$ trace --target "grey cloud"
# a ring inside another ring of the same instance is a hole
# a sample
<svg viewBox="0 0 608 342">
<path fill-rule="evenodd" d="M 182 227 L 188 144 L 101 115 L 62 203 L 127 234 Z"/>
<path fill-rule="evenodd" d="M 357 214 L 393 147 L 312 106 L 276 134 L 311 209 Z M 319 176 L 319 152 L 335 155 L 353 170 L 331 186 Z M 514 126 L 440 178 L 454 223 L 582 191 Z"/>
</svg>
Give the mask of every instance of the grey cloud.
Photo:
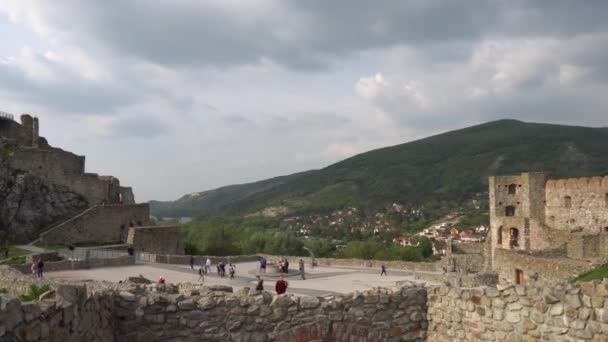
<svg viewBox="0 0 608 342">
<path fill-rule="evenodd" d="M 168 129 L 164 123 L 158 120 L 152 118 L 138 117 L 134 117 L 132 118 L 120 119 L 111 125 L 108 133 L 110 137 L 122 139 L 129 138 L 144 138 L 146 139 L 158 137 L 168 133 Z"/>
<path fill-rule="evenodd" d="M 287 67 L 300 70 L 320 70 L 352 52 L 402 45 L 443 47 L 447 44 L 465 44 L 490 35 L 509 36 L 570 36 L 608 27 L 605 15 L 608 11 L 608 2 L 599 0 L 581 3 L 567 0 L 537 1 L 498 1 L 396 0 L 377 2 L 362 0 L 294 0 L 282 2 L 259 20 L 244 21 L 236 13 L 243 10 L 236 7 L 231 10 L 215 8 L 202 2 L 147 2 L 123 1 L 118 8 L 114 2 L 89 0 L 47 5 L 54 7 L 43 12 L 54 25 L 73 35 L 86 35 L 80 40 L 88 45 L 100 44 L 113 51 L 165 65 L 176 66 L 206 65 L 224 67 L 245 64 L 257 64 L 263 59 L 268 59 Z M 463 55 L 463 50 L 449 49 L 445 53 Z"/>
<path fill-rule="evenodd" d="M 0 91 L 24 102 L 42 105 L 61 113 L 69 114 L 106 113 L 131 103 L 135 100 L 134 94 L 131 90 L 114 85 L 101 84 L 75 79 L 64 73 L 64 79 L 49 83 L 33 81 L 25 75 L 24 71 L 10 64 L 0 64 Z"/>
</svg>

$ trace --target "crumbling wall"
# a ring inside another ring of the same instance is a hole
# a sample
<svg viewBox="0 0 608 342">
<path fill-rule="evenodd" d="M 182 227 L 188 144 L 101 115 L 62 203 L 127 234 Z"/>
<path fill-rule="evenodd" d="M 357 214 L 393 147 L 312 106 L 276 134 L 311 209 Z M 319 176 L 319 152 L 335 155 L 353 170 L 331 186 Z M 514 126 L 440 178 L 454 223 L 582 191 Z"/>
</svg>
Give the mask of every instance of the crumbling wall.
<svg viewBox="0 0 608 342">
<path fill-rule="evenodd" d="M 494 256 L 496 258 L 495 263 L 494 271 L 498 273 L 500 282 L 516 283 L 516 270 L 522 270 L 524 279 L 522 280 L 527 283 L 548 284 L 560 283 L 566 279 L 572 279 L 581 274 L 593 269 L 595 265 L 589 262 L 565 258 L 545 257 L 519 251 L 501 249 L 497 249 Z"/>
<path fill-rule="evenodd" d="M 593 282 L 574 285 L 559 285 L 552 287 L 540 287 L 504 286 L 496 288 L 472 289 L 462 289 L 451 287 L 439 287 L 428 289 L 428 341 L 591 341 L 605 341 L 608 336 L 608 311 L 603 304 L 608 298 L 608 283 Z"/>
<path fill-rule="evenodd" d="M 38 302 L 21 303 L 19 299 L 10 295 L 0 294 L 0 340 L 5 341 L 115 341 L 115 325 L 113 296 L 100 294 L 87 295 L 85 286 L 71 286 L 59 286 L 55 292 L 55 298 Z"/>
<path fill-rule="evenodd" d="M 40 235 L 42 241 L 49 244 L 64 244 L 90 242 L 118 242 L 126 240 L 128 229 L 132 226 L 144 226 L 149 224 L 149 207 L 146 202 L 145 204 L 123 205 L 101 205 L 93 207 L 82 213 Z"/>
<path fill-rule="evenodd" d="M 178 226 L 152 226 L 148 227 L 134 227 L 129 229 L 127 243 L 131 245 L 136 252 L 146 252 L 158 254 L 171 254 L 178 255 L 183 254 L 183 249 L 181 245 L 181 228 Z"/>
<path fill-rule="evenodd" d="M 546 203 L 546 224 L 552 228 L 566 231 L 577 230 L 581 230 L 588 233 L 598 233 L 608 228 L 608 176 L 602 177 L 578 178 L 567 179 L 551 180 L 547 182 L 545 191 Z"/>
</svg>

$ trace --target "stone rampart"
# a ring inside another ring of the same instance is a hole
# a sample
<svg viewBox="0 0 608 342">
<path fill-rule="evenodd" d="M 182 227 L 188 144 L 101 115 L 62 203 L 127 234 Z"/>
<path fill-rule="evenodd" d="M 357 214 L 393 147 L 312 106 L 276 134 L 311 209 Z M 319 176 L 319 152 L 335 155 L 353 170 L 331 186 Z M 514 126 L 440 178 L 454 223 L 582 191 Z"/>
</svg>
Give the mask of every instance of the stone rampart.
<svg viewBox="0 0 608 342">
<path fill-rule="evenodd" d="M 146 252 L 158 254 L 180 255 L 183 254 L 183 249 L 181 245 L 181 230 L 180 226 L 151 226 L 147 227 L 133 227 L 129 229 L 127 240 L 127 243 L 131 245 L 134 250 L 138 252 Z"/>
<path fill-rule="evenodd" d="M 144 204 L 122 205 L 100 205 L 90 208 L 84 212 L 54 227 L 40 235 L 40 239 L 44 242 L 50 244 L 63 244 L 78 243 L 95 241 L 112 243 L 126 240 L 128 230 L 130 226 L 144 226 L 149 224 L 149 207 L 147 203 Z"/>
<path fill-rule="evenodd" d="M 232 288 L 219 286 L 207 287 L 185 284 L 177 288 L 170 285 L 141 285 L 126 283 L 122 287 L 104 288 L 90 282 L 85 286 L 57 285 L 54 296 L 37 303 L 22 303 L 10 295 L 0 295 L 0 340 L 105 341 L 297 341 L 576 341 L 605 341 L 608 337 L 608 281 L 548 286 L 504 286 L 467 289 L 451 286 L 423 287 L 405 283 L 390 289 L 379 288 L 345 295 L 314 297 L 285 294 L 279 296 L 246 288 L 232 294 Z"/>
<path fill-rule="evenodd" d="M 435 341 L 600 341 L 607 341 L 608 334 L 608 283 L 591 282 L 574 285 L 547 287 L 526 287 L 509 285 L 504 287 L 477 289 L 462 289 L 450 287 L 431 288 L 428 292 L 428 341 Z"/>
<path fill-rule="evenodd" d="M 68 270 L 85 269 L 105 267 L 116 267 L 134 265 L 135 263 L 135 256 L 123 256 L 112 258 L 92 258 L 84 260 L 72 260 L 50 261 L 44 263 L 44 271 L 47 272 Z M 31 273 L 29 263 L 24 265 L 18 265 L 12 266 L 17 270 L 25 274 Z"/>
<path fill-rule="evenodd" d="M 500 282 L 513 282 L 516 277 L 517 270 L 523 272 L 523 278 L 519 281 L 542 284 L 552 284 L 561 282 L 566 279 L 573 279 L 580 274 L 584 273 L 597 266 L 589 262 L 564 258 L 558 258 L 538 256 L 521 251 L 502 249 L 495 250 L 495 264 L 494 271 L 498 273 Z"/>
<path fill-rule="evenodd" d="M 545 193 L 546 207 L 545 205 L 546 217 L 546 224 L 552 228 L 568 231 L 573 230 L 582 230 L 589 233 L 598 233 L 608 228 L 608 176 L 602 177 L 578 178 L 550 180 L 546 183 Z"/>
<path fill-rule="evenodd" d="M 115 319 L 113 297 L 109 295 L 99 294 L 94 294 L 87 296 L 85 286 L 59 286 L 55 292 L 55 298 L 38 302 L 31 302 L 21 303 L 17 298 L 10 295 L 0 294 L 0 341 L 115 341 Z"/>
<path fill-rule="evenodd" d="M 346 267 L 360 267 L 380 269 L 381 265 L 385 265 L 388 269 L 400 269 L 416 271 L 437 272 L 442 271 L 442 266 L 444 265 L 441 261 L 435 262 L 418 262 L 396 261 L 369 260 L 357 259 L 324 258 L 314 258 L 315 262 L 319 266 Z M 293 266 L 297 265 L 297 260 L 303 259 L 307 265 L 311 264 L 311 257 L 289 256 L 285 256 Z M 273 255 L 259 254 L 269 260 L 277 260 L 282 257 Z"/>
<path fill-rule="evenodd" d="M 464 242 L 466 243 L 453 243 L 452 245 L 455 253 L 456 252 L 460 252 L 468 254 L 482 254 L 484 251 L 484 244 L 482 243 L 468 243 Z"/>
<path fill-rule="evenodd" d="M 260 261 L 261 257 L 257 255 L 240 255 L 236 256 L 194 256 L 194 263 L 196 267 L 200 266 L 205 262 L 208 257 L 214 265 L 221 261 L 225 263 L 234 262 L 234 263 L 251 262 L 255 262 Z M 157 254 L 151 256 L 151 262 L 159 263 L 172 264 L 177 264 L 188 265 L 190 262 L 190 255 L 169 255 Z"/>
</svg>

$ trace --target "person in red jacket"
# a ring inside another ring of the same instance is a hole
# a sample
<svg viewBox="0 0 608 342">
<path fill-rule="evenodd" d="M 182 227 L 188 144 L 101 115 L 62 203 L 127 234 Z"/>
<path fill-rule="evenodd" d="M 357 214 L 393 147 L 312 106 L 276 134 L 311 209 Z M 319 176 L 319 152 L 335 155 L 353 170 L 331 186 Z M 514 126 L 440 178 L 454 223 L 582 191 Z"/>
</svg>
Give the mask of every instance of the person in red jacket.
<svg viewBox="0 0 608 342">
<path fill-rule="evenodd" d="M 285 293 L 288 286 L 288 282 L 284 280 L 282 275 L 281 274 L 279 280 L 276 281 L 275 288 L 276 293 L 280 295 L 281 294 Z"/>
</svg>

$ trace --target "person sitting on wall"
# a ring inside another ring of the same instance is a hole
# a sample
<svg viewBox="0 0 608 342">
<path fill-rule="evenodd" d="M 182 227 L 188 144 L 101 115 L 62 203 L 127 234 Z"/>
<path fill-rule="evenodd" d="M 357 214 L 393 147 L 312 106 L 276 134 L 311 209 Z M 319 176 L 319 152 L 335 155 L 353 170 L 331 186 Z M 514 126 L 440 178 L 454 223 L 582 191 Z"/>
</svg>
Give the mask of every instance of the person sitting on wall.
<svg viewBox="0 0 608 342">
<path fill-rule="evenodd" d="M 259 275 L 256 276 L 257 280 L 256 291 L 264 291 L 263 280 Z"/>
</svg>

